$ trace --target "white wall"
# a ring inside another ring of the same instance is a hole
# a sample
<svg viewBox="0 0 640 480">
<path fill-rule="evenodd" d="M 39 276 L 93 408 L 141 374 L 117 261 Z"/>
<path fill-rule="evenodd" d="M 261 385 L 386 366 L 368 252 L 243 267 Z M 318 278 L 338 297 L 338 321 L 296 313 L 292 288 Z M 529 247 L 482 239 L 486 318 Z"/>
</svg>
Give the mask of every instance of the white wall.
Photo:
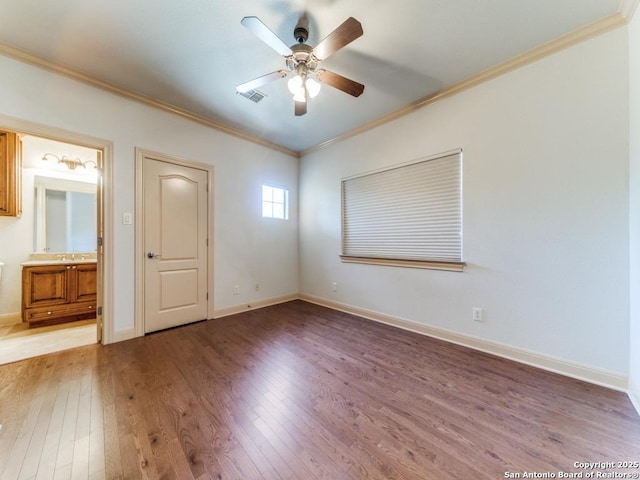
<svg viewBox="0 0 640 480">
<path fill-rule="evenodd" d="M 630 251 L 630 321 L 631 325 L 630 338 L 630 395 L 640 413 L 640 13 L 636 12 L 633 20 L 629 27 L 630 92 Z"/>
<path fill-rule="evenodd" d="M 19 318 L 21 306 L 21 263 L 29 260 L 29 255 L 33 250 L 34 200 L 33 195 L 26 195 L 23 199 L 23 215 L 19 217 L 0 217 L 0 260 L 5 263 L 0 280 L 0 320 L 5 319 L 15 321 Z M 23 188 L 28 191 L 34 191 L 34 178 L 33 169 L 23 171 Z"/>
<path fill-rule="evenodd" d="M 113 221 L 114 325 L 116 332 L 134 328 L 134 226 L 120 223 L 122 212 L 134 212 L 134 148 L 139 147 L 193 161 L 215 165 L 214 249 L 215 253 L 214 300 L 216 310 L 285 295 L 296 294 L 298 289 L 297 222 L 297 204 L 298 160 L 278 152 L 236 138 L 187 120 L 7 58 L 0 57 L 0 89 L 3 93 L 0 115 L 113 141 Z M 262 220 L 259 194 L 262 182 L 276 183 L 290 189 L 291 213 L 289 222 L 271 223 Z M 241 285 L 241 294 L 233 296 L 233 284 Z M 257 281 L 262 285 L 258 293 L 254 287 Z"/>
<path fill-rule="evenodd" d="M 626 379 L 629 367 L 628 186 L 628 70 L 626 29 L 618 29 L 434 104 L 368 132 L 305 156 L 300 167 L 301 293 L 326 301 L 382 314 L 505 345 Z M 340 263 L 340 178 L 450 150 L 464 148 L 464 257 L 468 266 L 463 273 Z M 475 305 L 486 309 L 486 323 L 472 322 L 471 311 Z M 338 292 L 330 291 L 333 282 L 338 282 Z"/>
</svg>

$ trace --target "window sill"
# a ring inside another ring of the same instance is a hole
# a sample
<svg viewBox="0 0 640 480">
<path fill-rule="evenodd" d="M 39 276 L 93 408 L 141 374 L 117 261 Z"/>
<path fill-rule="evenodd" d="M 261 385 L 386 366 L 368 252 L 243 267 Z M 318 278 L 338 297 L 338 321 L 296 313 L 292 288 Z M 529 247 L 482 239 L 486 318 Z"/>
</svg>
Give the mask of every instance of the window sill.
<svg viewBox="0 0 640 480">
<path fill-rule="evenodd" d="M 410 260 L 380 258 L 368 257 L 361 257 L 344 255 L 340 255 L 341 261 L 345 263 L 353 263 L 400 267 L 428 269 L 437 270 L 457 272 L 464 272 L 465 262 L 432 261 Z"/>
</svg>

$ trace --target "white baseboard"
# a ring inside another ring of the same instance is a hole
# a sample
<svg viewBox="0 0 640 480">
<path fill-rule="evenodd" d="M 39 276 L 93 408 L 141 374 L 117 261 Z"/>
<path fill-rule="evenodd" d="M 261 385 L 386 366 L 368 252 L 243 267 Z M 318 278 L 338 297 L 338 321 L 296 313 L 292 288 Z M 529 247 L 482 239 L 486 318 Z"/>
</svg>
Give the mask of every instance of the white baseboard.
<svg viewBox="0 0 640 480">
<path fill-rule="evenodd" d="M 291 294 L 289 295 L 269 298 L 254 302 L 232 306 L 214 311 L 214 319 L 247 311 L 261 308 L 298 299 L 299 298 L 298 294 Z M 132 339 L 136 337 L 135 328 L 133 327 L 114 331 L 110 343 L 115 343 Z"/>
<path fill-rule="evenodd" d="M 132 326 L 131 328 L 125 328 L 127 329 L 116 330 L 113 332 L 112 341 L 111 343 L 115 343 L 128 340 L 135 338 L 135 330 Z"/>
<path fill-rule="evenodd" d="M 634 407 L 640 416 L 640 385 L 636 385 L 633 381 L 629 381 L 628 395 Z"/>
<path fill-rule="evenodd" d="M 563 375 L 628 393 L 628 380 L 626 376 L 557 358 L 518 348 L 439 328 L 430 326 L 337 302 L 327 299 L 304 294 L 300 294 L 299 298 L 305 301 L 348 313 L 393 326 L 460 345 Z"/>
<path fill-rule="evenodd" d="M 17 313 L 0 314 L 0 326 L 18 324 L 16 323 L 21 323 L 22 320 L 20 312 L 15 312 Z"/>
<path fill-rule="evenodd" d="M 220 309 L 214 311 L 214 319 L 261 308 L 291 301 L 296 300 L 300 298 L 298 294 L 291 294 L 282 296 L 267 298 L 262 300 L 240 304 Z"/>
</svg>

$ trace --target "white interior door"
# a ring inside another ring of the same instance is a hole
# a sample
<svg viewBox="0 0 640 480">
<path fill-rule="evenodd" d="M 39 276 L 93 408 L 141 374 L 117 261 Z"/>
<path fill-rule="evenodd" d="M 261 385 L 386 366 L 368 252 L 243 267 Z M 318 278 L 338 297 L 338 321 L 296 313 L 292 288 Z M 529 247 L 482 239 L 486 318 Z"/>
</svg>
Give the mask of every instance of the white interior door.
<svg viewBox="0 0 640 480">
<path fill-rule="evenodd" d="M 207 285 L 208 273 L 207 246 L 208 216 L 207 171 L 145 157 L 143 163 L 143 178 L 144 266 L 144 331 L 147 333 L 189 323 L 207 318 Z"/>
</svg>

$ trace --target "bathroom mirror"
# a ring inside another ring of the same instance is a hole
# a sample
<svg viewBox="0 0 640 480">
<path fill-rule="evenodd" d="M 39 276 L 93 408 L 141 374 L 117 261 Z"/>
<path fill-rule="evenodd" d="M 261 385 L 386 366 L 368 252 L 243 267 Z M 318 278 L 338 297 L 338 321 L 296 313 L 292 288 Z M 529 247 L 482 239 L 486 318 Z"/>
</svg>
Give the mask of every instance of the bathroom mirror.
<svg viewBox="0 0 640 480">
<path fill-rule="evenodd" d="M 58 178 L 36 176 L 34 180 L 35 192 L 35 222 L 34 251 L 39 253 L 76 252 L 96 252 L 97 211 L 96 198 L 96 184 L 92 183 Z"/>
</svg>

